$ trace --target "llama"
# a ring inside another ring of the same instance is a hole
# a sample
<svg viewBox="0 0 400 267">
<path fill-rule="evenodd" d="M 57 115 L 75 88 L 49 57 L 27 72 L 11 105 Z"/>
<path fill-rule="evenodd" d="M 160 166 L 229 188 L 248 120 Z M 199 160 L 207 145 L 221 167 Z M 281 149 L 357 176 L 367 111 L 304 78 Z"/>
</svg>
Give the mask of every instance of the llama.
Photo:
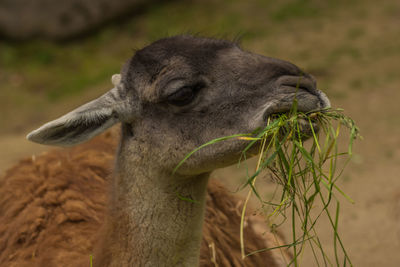
<svg viewBox="0 0 400 267">
<path fill-rule="evenodd" d="M 251 132 L 264 125 L 270 114 L 289 111 L 294 97 L 298 102 L 298 110 L 305 112 L 329 106 L 329 100 L 316 87 L 314 79 L 289 62 L 262 56 L 242 50 L 237 44 L 228 41 L 182 35 L 159 40 L 137 52 L 123 67 L 120 75 L 113 75 L 114 88 L 102 96 L 43 126 L 28 135 L 28 139 L 43 144 L 69 146 L 87 141 L 117 123 L 122 124 L 114 170 L 109 179 L 107 170 L 112 157 L 114 139 L 108 134 L 66 151 L 57 151 L 24 161 L 9 171 L 1 182 L 0 209 L 0 261 L 10 266 L 88 266 L 89 254 L 93 251 L 94 266 L 281 266 L 285 262 L 270 252 L 258 253 L 242 260 L 239 251 L 238 235 L 240 202 L 214 182 L 208 182 L 209 174 L 215 169 L 231 165 L 237 161 L 247 142 L 243 140 L 225 141 L 200 150 L 191 157 L 173 174 L 173 170 L 186 154 L 207 141 L 226 135 Z M 261 233 L 256 218 L 249 217 L 245 229 L 247 252 L 277 245 Z"/>
</svg>

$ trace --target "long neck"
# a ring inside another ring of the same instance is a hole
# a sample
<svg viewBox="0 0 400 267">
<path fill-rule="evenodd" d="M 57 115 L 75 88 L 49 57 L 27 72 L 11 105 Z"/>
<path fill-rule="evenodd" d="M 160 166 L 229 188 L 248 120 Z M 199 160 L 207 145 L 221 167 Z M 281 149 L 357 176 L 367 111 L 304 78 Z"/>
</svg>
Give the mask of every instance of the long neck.
<svg viewBox="0 0 400 267">
<path fill-rule="evenodd" d="M 204 214 L 206 188 L 209 174 L 205 174 L 195 177 L 189 177 L 178 179 L 167 172 L 162 171 L 149 165 L 148 159 L 142 155 L 126 157 L 124 151 L 121 151 L 117 161 L 117 166 L 112 186 L 109 213 L 106 220 L 104 241 L 95 258 L 99 259 L 98 264 L 102 266 L 198 266 L 200 246 L 202 237 L 202 226 Z M 157 166 L 157 161 L 152 163 Z"/>
</svg>

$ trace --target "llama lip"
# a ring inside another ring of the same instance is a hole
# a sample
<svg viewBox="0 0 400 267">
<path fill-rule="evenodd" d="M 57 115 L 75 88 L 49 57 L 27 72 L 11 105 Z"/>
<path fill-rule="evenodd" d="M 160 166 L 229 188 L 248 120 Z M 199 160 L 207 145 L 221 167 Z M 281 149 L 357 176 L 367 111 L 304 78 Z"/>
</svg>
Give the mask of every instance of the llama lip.
<svg viewBox="0 0 400 267">
<path fill-rule="evenodd" d="M 330 102 L 327 96 L 322 91 L 315 89 L 310 90 L 292 86 L 284 85 L 280 89 L 282 93 L 279 97 L 265 104 L 261 107 L 252 121 L 250 121 L 250 128 L 256 129 L 266 124 L 269 119 L 274 117 L 274 115 L 278 115 L 288 113 L 292 110 L 295 98 L 297 101 L 297 111 L 306 114 L 315 111 L 322 111 L 330 107 Z M 307 135 L 311 135 L 313 129 L 316 133 L 319 129 L 319 124 L 314 120 L 309 121 L 307 118 L 301 119 L 300 117 L 299 122 L 302 131 Z"/>
<path fill-rule="evenodd" d="M 272 114 L 287 113 L 293 109 L 294 101 L 297 101 L 297 111 L 304 113 L 309 113 L 313 111 L 317 111 L 326 109 L 330 107 L 330 102 L 326 95 L 321 91 L 316 89 L 313 93 L 300 88 L 290 88 L 296 91 L 290 93 L 284 94 L 279 98 L 269 102 L 263 106 L 263 120 L 266 121 Z"/>
<path fill-rule="evenodd" d="M 299 110 L 303 112 L 307 112 L 313 110 L 331 108 L 330 102 L 327 96 L 321 90 L 317 89 L 317 84 L 315 79 L 310 75 L 293 76 L 289 75 L 285 75 L 278 78 L 276 82 L 278 90 L 284 92 L 289 93 L 291 92 L 297 94 L 307 93 L 317 97 L 319 99 L 319 103 L 317 103 L 317 106 L 311 107 L 311 110 Z M 308 109 L 310 108 L 305 108 Z"/>
<path fill-rule="evenodd" d="M 329 99 L 326 95 L 325 93 L 320 90 L 317 89 L 316 92 L 320 100 L 321 104 L 322 104 L 321 109 L 326 109 L 331 107 L 331 104 Z"/>
</svg>

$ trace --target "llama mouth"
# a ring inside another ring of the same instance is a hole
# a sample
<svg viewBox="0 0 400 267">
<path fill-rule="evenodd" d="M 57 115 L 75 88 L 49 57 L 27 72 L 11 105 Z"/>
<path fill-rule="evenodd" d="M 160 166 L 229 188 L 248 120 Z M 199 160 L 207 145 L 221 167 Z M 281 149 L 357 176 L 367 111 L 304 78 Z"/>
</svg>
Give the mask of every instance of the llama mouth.
<svg viewBox="0 0 400 267">
<path fill-rule="evenodd" d="M 319 123 L 315 119 L 307 117 L 308 118 L 299 118 L 298 121 L 297 121 L 301 132 L 303 136 L 307 138 L 313 136 L 313 133 L 315 133 L 319 132 L 320 128 Z"/>
<path fill-rule="evenodd" d="M 315 92 L 310 93 L 309 91 L 301 88 L 297 88 L 295 92 L 284 94 L 272 101 L 263 106 L 263 119 L 266 120 L 272 115 L 282 113 L 289 113 L 297 104 L 296 110 L 298 112 L 306 114 L 318 111 L 322 111 L 327 109 L 331 107 L 330 101 L 327 97 L 323 92 L 319 90 L 315 90 Z"/>
<path fill-rule="evenodd" d="M 298 129 L 301 134 L 302 138 L 306 139 L 310 137 L 315 133 L 319 132 L 320 128 L 318 120 L 313 116 L 308 116 L 313 114 L 313 112 L 306 114 L 298 113 L 295 120 L 289 119 L 294 115 L 290 112 L 285 112 L 283 113 L 274 113 L 269 116 L 267 120 L 267 124 L 273 121 L 278 120 L 282 118 L 289 124 L 291 129 Z M 282 126 L 279 130 L 283 137 L 285 136 L 286 130 L 289 130 Z"/>
<path fill-rule="evenodd" d="M 321 110 L 326 109 L 332 107 L 329 100 L 325 93 L 317 89 L 316 82 L 314 78 L 310 76 L 281 76 L 277 81 L 278 92 L 282 93 L 281 99 L 278 99 L 279 103 L 272 104 L 270 108 L 270 112 L 273 113 L 273 109 L 278 109 L 277 112 L 284 112 L 291 109 L 295 98 L 298 102 L 298 111 L 305 113 L 310 112 L 316 110 Z"/>
<path fill-rule="evenodd" d="M 294 97 L 290 97 L 291 101 L 285 100 L 270 106 L 265 110 L 264 117 L 264 121 L 267 122 L 267 121 L 278 117 L 283 114 L 292 115 L 295 102 L 297 106 L 296 113 L 301 114 L 297 117 L 297 121 L 301 132 L 305 137 L 309 137 L 320 130 L 318 120 L 314 117 L 310 115 L 316 112 L 323 112 L 327 109 L 331 107 L 330 102 L 327 96 L 321 91 L 316 89 L 311 93 L 307 90 L 300 88 L 296 88 L 296 94 Z"/>
<path fill-rule="evenodd" d="M 320 127 L 319 126 L 317 120 L 309 116 L 311 113 L 323 111 L 331 107 L 328 97 L 322 91 L 315 89 L 311 90 L 292 86 L 284 85 L 282 88 L 283 93 L 273 100 L 263 105 L 250 126 L 254 129 L 261 127 L 263 128 L 268 122 L 277 118 L 283 114 L 292 114 L 295 102 L 297 106 L 296 113 L 305 114 L 298 117 L 298 122 L 301 132 L 306 136 L 311 136 L 314 132 L 318 132 Z"/>
</svg>

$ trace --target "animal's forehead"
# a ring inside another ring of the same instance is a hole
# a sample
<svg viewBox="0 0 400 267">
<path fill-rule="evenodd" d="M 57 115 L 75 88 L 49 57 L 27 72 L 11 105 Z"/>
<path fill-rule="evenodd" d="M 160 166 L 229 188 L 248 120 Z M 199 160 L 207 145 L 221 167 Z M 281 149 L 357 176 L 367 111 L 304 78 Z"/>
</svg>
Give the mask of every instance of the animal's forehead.
<svg viewBox="0 0 400 267">
<path fill-rule="evenodd" d="M 137 53 L 140 54 L 146 54 L 147 56 L 154 55 L 158 58 L 167 57 L 175 55 L 179 55 L 189 57 L 198 54 L 205 56 L 210 55 L 219 50 L 229 48 L 236 46 L 235 43 L 226 40 L 222 40 L 207 38 L 202 38 L 190 36 L 180 35 L 182 36 L 177 36 L 161 39 L 144 48 Z"/>
<path fill-rule="evenodd" d="M 134 65 L 137 70 L 138 65 L 149 77 L 150 81 L 154 81 L 158 74 L 168 65 L 172 63 L 176 63 L 178 58 L 180 63 L 199 70 L 207 68 L 207 65 L 212 64 L 220 51 L 223 50 L 237 47 L 236 44 L 225 40 L 221 40 L 206 38 L 201 38 L 189 36 L 174 36 L 176 37 L 165 38 L 155 42 L 148 46 L 136 52 L 131 61 L 131 65 Z"/>
</svg>

